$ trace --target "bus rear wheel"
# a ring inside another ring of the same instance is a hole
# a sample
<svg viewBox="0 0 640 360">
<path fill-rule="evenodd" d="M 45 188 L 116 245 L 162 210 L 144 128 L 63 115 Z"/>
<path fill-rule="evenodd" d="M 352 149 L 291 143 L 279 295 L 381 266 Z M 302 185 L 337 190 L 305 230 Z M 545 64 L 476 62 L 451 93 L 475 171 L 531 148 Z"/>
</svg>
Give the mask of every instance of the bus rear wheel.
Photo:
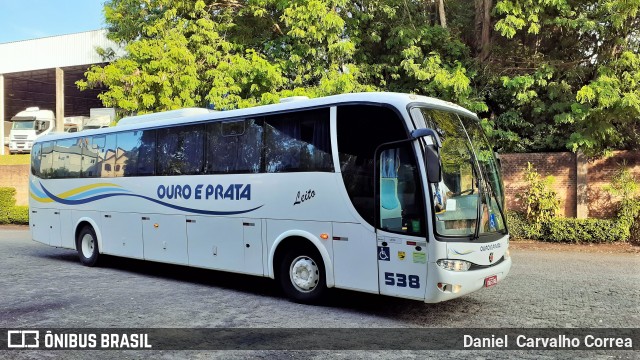
<svg viewBox="0 0 640 360">
<path fill-rule="evenodd" d="M 291 248 L 284 256 L 280 266 L 279 278 L 281 287 L 287 296 L 296 302 L 303 303 L 312 303 L 317 302 L 323 298 L 327 291 L 324 265 L 321 257 L 317 250 L 309 247 Z"/>
<path fill-rule="evenodd" d="M 91 267 L 96 266 L 100 255 L 98 245 L 97 238 L 94 229 L 90 226 L 85 226 L 78 234 L 76 241 L 76 246 L 80 260 L 83 265 Z"/>
</svg>

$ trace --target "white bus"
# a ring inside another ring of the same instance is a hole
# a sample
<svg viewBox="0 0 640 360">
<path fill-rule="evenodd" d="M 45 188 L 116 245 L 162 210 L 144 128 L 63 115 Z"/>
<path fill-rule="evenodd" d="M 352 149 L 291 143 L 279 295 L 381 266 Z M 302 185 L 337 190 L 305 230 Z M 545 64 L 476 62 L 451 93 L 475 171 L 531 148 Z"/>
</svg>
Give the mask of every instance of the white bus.
<svg viewBox="0 0 640 360">
<path fill-rule="evenodd" d="M 48 245 L 76 250 L 83 265 L 94 266 L 104 254 L 275 278 L 289 297 L 300 302 L 314 302 L 332 287 L 431 302 L 448 300 L 503 281 L 510 269 L 509 241 L 504 212 L 504 191 L 495 157 L 474 114 L 454 104 L 426 97 L 393 93 L 359 93 L 296 101 L 231 111 L 211 112 L 168 119 L 163 115 L 137 123 L 131 118 L 124 125 L 72 134 L 57 134 L 38 139 L 33 149 L 30 182 L 30 225 L 33 239 Z"/>
</svg>

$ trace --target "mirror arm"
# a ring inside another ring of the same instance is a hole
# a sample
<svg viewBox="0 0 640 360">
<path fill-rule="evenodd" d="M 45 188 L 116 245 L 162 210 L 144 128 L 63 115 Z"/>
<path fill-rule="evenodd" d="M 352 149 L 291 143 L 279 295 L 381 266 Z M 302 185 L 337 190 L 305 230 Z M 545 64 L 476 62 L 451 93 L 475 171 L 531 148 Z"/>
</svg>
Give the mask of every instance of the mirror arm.
<svg viewBox="0 0 640 360">
<path fill-rule="evenodd" d="M 435 140 L 435 144 L 436 144 L 438 148 L 442 148 L 442 143 L 440 138 L 438 134 L 433 129 L 425 128 L 422 128 L 414 130 L 411 133 L 411 137 L 412 139 L 416 139 L 427 136 L 432 136 Z"/>
</svg>

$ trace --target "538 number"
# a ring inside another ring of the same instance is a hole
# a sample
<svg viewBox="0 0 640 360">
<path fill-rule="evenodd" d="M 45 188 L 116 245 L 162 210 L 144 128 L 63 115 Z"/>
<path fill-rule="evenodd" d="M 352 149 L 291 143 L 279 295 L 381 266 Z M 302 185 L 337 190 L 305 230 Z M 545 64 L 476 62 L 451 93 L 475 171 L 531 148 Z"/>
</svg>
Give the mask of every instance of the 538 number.
<svg viewBox="0 0 640 360">
<path fill-rule="evenodd" d="M 416 289 L 420 287 L 419 276 L 415 275 L 408 275 L 399 273 L 395 273 L 385 272 L 385 284 L 390 286 L 407 287 Z"/>
</svg>

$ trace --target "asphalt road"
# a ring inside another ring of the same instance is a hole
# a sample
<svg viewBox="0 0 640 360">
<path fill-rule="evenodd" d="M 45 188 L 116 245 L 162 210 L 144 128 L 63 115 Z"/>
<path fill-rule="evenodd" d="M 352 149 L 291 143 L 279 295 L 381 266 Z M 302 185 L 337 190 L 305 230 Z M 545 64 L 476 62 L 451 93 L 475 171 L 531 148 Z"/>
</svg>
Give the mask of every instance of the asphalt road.
<svg viewBox="0 0 640 360">
<path fill-rule="evenodd" d="M 339 290 L 333 291 L 326 304 L 319 306 L 299 305 L 286 300 L 272 280 L 248 276 L 133 260 L 107 257 L 100 267 L 88 268 L 80 265 L 75 251 L 53 248 L 31 241 L 29 232 L 18 228 L 0 229 L 0 328 L 132 328 L 252 327 L 313 328 L 398 328 L 403 327 L 506 328 L 579 328 L 640 327 L 640 253 L 578 253 L 561 251 L 512 250 L 513 266 L 509 277 L 498 285 L 449 302 L 433 304 Z M 447 351 L 443 352 L 415 351 L 337 351 L 268 351 L 196 352 L 174 351 L 151 352 L 75 351 L 11 352 L 11 358 L 166 358 L 246 358 L 324 358 L 328 355 L 338 358 L 437 358 L 447 356 L 459 358 L 607 358 L 637 358 L 639 352 L 621 351 L 475 351 Z M 8 356 L 9 352 L 0 352 L 0 359 Z"/>
</svg>

